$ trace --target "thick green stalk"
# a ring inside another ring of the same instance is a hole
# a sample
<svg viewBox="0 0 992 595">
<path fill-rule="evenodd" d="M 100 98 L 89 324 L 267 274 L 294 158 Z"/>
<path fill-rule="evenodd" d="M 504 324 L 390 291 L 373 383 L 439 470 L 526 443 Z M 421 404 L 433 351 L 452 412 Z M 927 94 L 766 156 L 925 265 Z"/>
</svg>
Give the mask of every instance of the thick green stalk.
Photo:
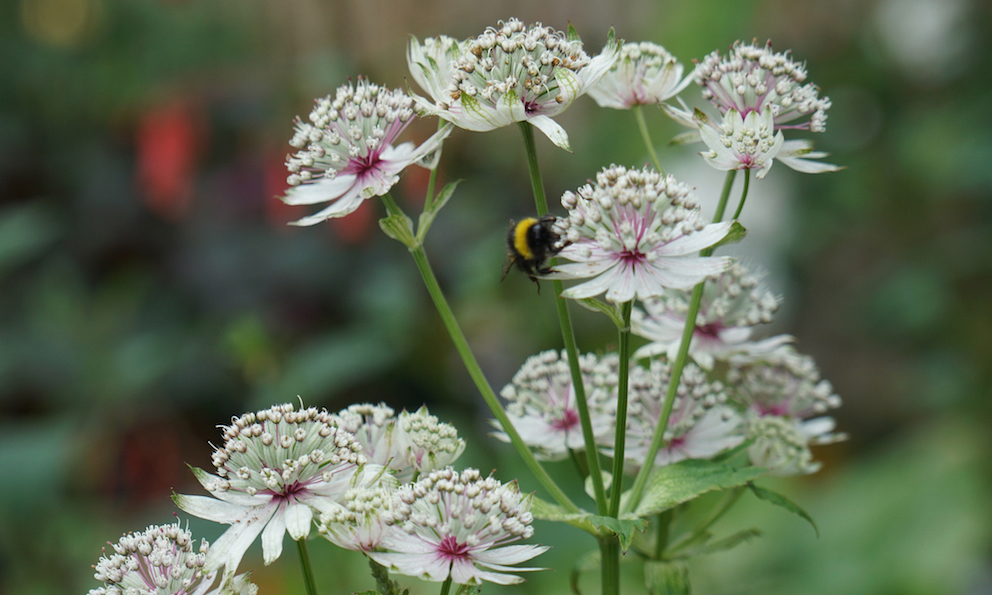
<svg viewBox="0 0 992 595">
<path fill-rule="evenodd" d="M 298 547 L 307 595 L 316 595 L 316 589 L 306 545 L 306 537 L 296 541 Z"/>
<path fill-rule="evenodd" d="M 609 516 L 619 518 L 620 501 L 623 488 L 623 477 L 628 397 L 630 346 L 630 323 L 633 301 L 629 301 L 621 304 L 621 315 L 624 325 L 619 331 L 619 360 L 618 383 L 618 400 L 616 418 L 616 430 L 614 446 L 612 480 L 609 504 Z"/>
<path fill-rule="evenodd" d="M 748 193 L 750 176 L 750 169 L 745 169 L 744 185 L 741 198 L 738 206 L 732 219 L 738 219 L 744 206 L 746 198 Z"/>
<path fill-rule="evenodd" d="M 605 515 L 607 511 L 607 501 L 598 452 L 593 434 L 588 406 L 578 358 L 578 351 L 567 303 L 561 296 L 564 287 L 560 281 L 552 280 L 556 301 L 556 308 L 566 351 L 580 419 L 589 471 L 592 480 L 598 515 Z M 538 215 L 542 216 L 548 213 L 548 207 L 537 158 L 532 124 L 521 122 L 520 127 L 526 151 L 532 188 Z"/>
<path fill-rule="evenodd" d="M 649 133 L 641 105 L 635 105 L 633 109 L 640 131 L 643 140 L 647 149 L 653 165 L 660 174 L 665 175 L 665 171 L 662 167 L 655 151 L 654 146 Z"/>
<path fill-rule="evenodd" d="M 444 582 L 441 588 L 440 595 L 448 595 L 451 587 L 452 582 L 452 578 L 449 573 L 448 578 Z"/>
<path fill-rule="evenodd" d="M 431 207 L 433 203 L 437 175 L 439 167 L 435 167 L 430 170 L 429 177 L 428 186 L 425 200 L 424 211 L 428 211 Z M 442 128 L 445 123 L 445 121 L 439 118 L 438 123 L 438 131 Z"/>
<path fill-rule="evenodd" d="M 667 547 L 669 535 L 669 529 L 674 516 L 674 509 L 669 509 L 659 514 L 656 530 L 656 536 L 654 558 L 656 560 L 660 560 L 662 555 Z"/>
<path fill-rule="evenodd" d="M 620 551 L 619 542 L 617 538 L 613 536 L 604 536 L 599 539 L 600 552 L 601 556 L 601 573 L 602 595 L 619 595 L 620 563 L 619 565 Z"/>
<path fill-rule="evenodd" d="M 702 297 L 705 280 L 695 286 L 691 295 L 687 318 L 676 359 L 673 366 L 662 413 L 650 444 L 645 461 L 637 475 L 628 504 L 628 510 L 635 510 L 641 498 L 657 454 L 664 442 L 664 435 L 670 416 L 681 375 L 687 360 L 689 347 L 695 330 L 695 323 Z M 714 218 L 714 222 L 720 222 L 724 213 L 736 171 L 731 169 L 727 176 Z M 713 251 L 712 247 L 701 251 L 701 256 L 710 256 Z"/>
</svg>

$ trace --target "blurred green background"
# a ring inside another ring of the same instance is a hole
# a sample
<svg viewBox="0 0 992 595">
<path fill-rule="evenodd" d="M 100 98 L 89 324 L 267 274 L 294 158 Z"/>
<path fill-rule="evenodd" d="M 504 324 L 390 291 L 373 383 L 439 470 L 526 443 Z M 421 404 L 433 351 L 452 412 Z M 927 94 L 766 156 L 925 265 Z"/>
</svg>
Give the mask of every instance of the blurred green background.
<svg viewBox="0 0 992 595">
<path fill-rule="evenodd" d="M 381 205 L 371 200 L 349 218 L 302 230 L 285 225 L 306 213 L 280 204 L 292 117 L 307 114 L 313 99 L 360 75 L 394 87 L 408 84 L 404 52 L 408 34 L 468 37 L 510 15 L 563 29 L 573 22 L 591 51 L 598 51 L 611 24 L 624 39 L 661 42 L 685 63 L 739 39 L 772 39 L 777 50 L 791 49 L 832 102 L 827 131 L 815 140 L 846 172 L 807 177 L 780 166 L 753 188 L 741 221 L 753 231 L 740 249 L 786 300 L 772 331 L 793 333 L 845 401 L 836 416 L 850 441 L 817 450 L 825 469 L 815 476 L 768 483 L 803 504 L 820 523 L 820 539 L 797 518 L 747 498 L 715 530 L 765 529 L 765 537 L 691 564 L 696 594 L 992 594 L 992 119 L 992 9 L 978 0 L 797 0 L 593 3 L 429 0 L 12 0 L 0 6 L 0 595 L 86 593 L 102 546 L 128 531 L 173 520 L 170 492 L 200 493 L 184 463 L 207 467 L 218 425 L 247 410 L 301 398 L 334 411 L 352 402 L 385 401 L 397 409 L 427 403 L 440 418 L 454 421 L 471 446 L 461 462 L 538 489 L 506 446 L 488 437 L 487 410 L 460 364 L 405 249 L 377 231 Z M 561 346 L 551 298 L 518 274 L 499 284 L 506 222 L 533 211 L 520 136 L 513 127 L 481 135 L 457 130 L 445 147 L 440 177 L 464 180 L 427 242 L 435 269 L 491 382 L 499 389 L 529 354 Z M 648 161 L 631 114 L 604 110 L 582 97 L 559 119 L 571 136 L 574 155 L 537 138 L 549 196 L 576 188 L 610 162 L 639 166 Z M 557 570 L 529 576 L 529 593 L 567 593 L 569 564 L 595 544 L 576 530 L 537 523 L 538 541 L 557 546 L 538 561 Z M 647 118 L 666 167 L 711 202 L 722 179 L 687 148 L 667 147 L 667 139 L 682 130 L 652 109 Z M 346 593 L 373 587 L 360 558 L 317 541 L 312 548 L 323 593 Z M 302 592 L 294 551 L 264 568 L 256 544 L 244 561 L 265 595 Z M 616 341 L 606 322 L 576 311 L 580 347 L 593 351 Z M 423 198 L 427 173 L 409 170 L 393 194 L 411 211 Z M 193 534 L 214 540 L 222 527 L 190 518 Z M 409 138 L 426 139 L 436 124 L 425 120 L 408 129 Z M 634 565 L 624 592 L 639 592 Z M 415 594 L 437 592 L 411 579 Z M 694 85 L 682 96 L 698 102 Z M 595 593 L 595 576 L 581 583 Z"/>
</svg>

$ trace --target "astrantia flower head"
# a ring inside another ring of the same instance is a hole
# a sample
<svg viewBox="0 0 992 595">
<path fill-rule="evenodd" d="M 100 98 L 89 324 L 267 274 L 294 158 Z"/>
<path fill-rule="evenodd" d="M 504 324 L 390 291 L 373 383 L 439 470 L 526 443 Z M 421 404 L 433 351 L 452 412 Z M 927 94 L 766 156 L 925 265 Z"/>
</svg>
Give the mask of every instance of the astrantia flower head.
<svg viewBox="0 0 992 595">
<path fill-rule="evenodd" d="M 828 97 L 819 98 L 819 89 L 811 83 L 805 83 L 807 76 L 805 65 L 797 63 L 790 59 L 787 53 L 772 52 L 770 41 L 763 46 L 736 41 L 727 56 L 722 56 L 716 51 L 707 56 L 696 68 L 694 74 L 695 81 L 703 90 L 703 97 L 711 101 L 724 115 L 732 109 L 745 116 L 752 112 L 763 112 L 767 108 L 771 109 L 776 129 L 791 128 L 821 132 L 825 129 L 826 111 L 832 105 Z"/>
<path fill-rule="evenodd" d="M 261 533 L 264 560 L 267 565 L 279 557 L 285 532 L 295 540 L 304 539 L 309 533 L 314 510 L 323 511 L 343 500 L 349 489 L 372 485 L 386 472 L 380 465 L 367 464 L 360 445 L 352 434 L 337 427 L 336 418 L 324 410 L 313 408 L 295 410 L 290 403 L 235 418 L 231 425 L 224 428 L 224 443 L 212 456 L 217 476 L 194 468 L 197 479 L 214 497 L 175 495 L 174 500 L 179 508 L 195 516 L 232 525 L 214 545 L 208 558 L 208 569 L 226 565 L 228 573 L 232 573 L 251 543 Z"/>
<path fill-rule="evenodd" d="M 722 124 L 718 127 L 711 125 L 707 116 L 697 110 L 695 117 L 702 139 L 710 150 L 700 153 L 708 163 L 717 169 L 726 171 L 746 169 L 757 171 L 756 177 L 760 179 L 765 176 L 773 164 L 773 160 L 781 149 L 785 141 L 781 131 L 775 131 L 771 107 L 767 106 L 761 112 L 755 111 L 748 112 L 746 117 L 733 108 L 724 115 Z"/>
<path fill-rule="evenodd" d="M 507 415 L 525 443 L 533 449 L 536 458 L 544 460 L 559 460 L 567 457 L 569 451 L 584 451 L 585 447 L 575 393 L 566 353 L 550 350 L 528 358 L 511 382 L 502 389 L 501 396 L 509 402 Z M 618 354 L 609 354 L 599 357 L 592 353 L 579 356 L 580 365 L 593 434 L 597 442 L 607 440 L 613 432 L 617 394 L 619 359 Z M 508 442 L 510 437 L 500 431 L 495 437 Z M 493 424 L 499 428 L 499 423 L 494 420 Z"/>
<path fill-rule="evenodd" d="M 516 483 L 503 484 L 491 477 L 484 478 L 476 469 L 466 469 L 460 473 L 448 468 L 430 472 L 414 483 L 402 486 L 397 490 L 392 512 L 397 530 L 391 531 L 381 543 L 382 552 L 367 552 L 369 557 L 397 573 L 437 582 L 451 578 L 455 584 L 480 584 L 485 581 L 501 584 L 512 584 L 522 582 L 521 577 L 504 572 L 538 570 L 534 568 L 511 568 L 507 566 L 529 560 L 547 550 L 545 546 L 507 544 L 532 537 L 530 505 L 533 496 L 522 497 Z"/>
<path fill-rule="evenodd" d="M 590 58 L 583 49 L 581 41 L 570 39 L 562 32 L 537 24 L 527 27 L 516 18 L 487 29 L 482 35 L 461 44 L 459 56 L 452 65 L 451 80 L 443 92 L 434 95 L 435 82 L 422 85 L 431 93 L 435 103 L 418 98 L 418 107 L 425 112 L 453 123 L 458 127 L 474 131 L 487 131 L 518 122 L 529 122 L 546 134 L 554 144 L 569 151 L 567 132 L 551 118 L 560 113 L 601 78 L 618 57 L 618 44 L 613 38 L 612 31 L 606 46 L 598 57 Z M 423 73 L 426 80 L 435 81 L 442 76 L 443 61 L 437 63 L 436 72 Z"/>
<path fill-rule="evenodd" d="M 385 484 L 376 486 L 356 488 L 348 491 L 344 504 L 332 507 L 320 515 L 318 526 L 319 533 L 338 546 L 347 549 L 367 552 L 377 550 L 395 520 L 392 515 L 393 487 Z"/>
<path fill-rule="evenodd" d="M 728 373 L 728 380 L 735 388 L 736 394 L 748 407 L 747 420 L 748 434 L 755 440 L 748 452 L 752 461 L 756 465 L 768 467 L 774 475 L 790 475 L 816 472 L 821 465 L 812 461 L 809 445 L 830 443 L 844 439 L 844 435 L 834 433 L 835 423 L 833 419 L 822 415 L 831 409 L 840 407 L 840 397 L 835 394 L 829 382 L 820 378 L 819 372 L 812 358 L 797 353 L 786 345 L 776 350 L 762 361 L 732 366 Z"/>
<path fill-rule="evenodd" d="M 386 466 L 392 470 L 397 480 L 404 482 L 411 480 L 414 474 L 444 467 L 454 462 L 465 449 L 465 441 L 457 436 L 457 430 L 450 424 L 440 422 L 424 406 L 414 413 L 403 411 L 397 418 L 387 405 L 355 404 L 338 413 L 340 427 L 355 435 L 369 461 Z"/>
<path fill-rule="evenodd" d="M 725 406 L 727 394 L 721 382 L 710 382 L 700 368 L 690 363 L 683 370 L 664 436 L 666 446 L 658 451 L 655 461 L 656 465 L 667 465 L 687 458 L 707 459 L 744 441 L 740 417 L 729 407 Z M 629 469 L 635 471 L 644 465 L 655 430 L 659 423 L 671 377 L 671 364 L 665 359 L 652 360 L 648 369 L 638 366 L 632 367 L 630 375 L 625 460 Z"/>
<path fill-rule="evenodd" d="M 289 144 L 300 150 L 287 158 L 286 164 L 290 174 L 286 181 L 291 186 L 283 200 L 290 205 L 308 205 L 332 201 L 331 205 L 316 214 L 299 220 L 296 225 L 313 225 L 329 218 L 342 217 L 356 210 L 364 199 L 385 194 L 398 180 L 398 174 L 409 165 L 435 155 L 442 140 L 450 133 L 451 127 L 444 127 L 418 148 L 410 141 L 394 147 L 394 143 L 415 116 L 412 98 L 400 90 L 391 90 L 359 78 L 356 86 L 348 84 L 338 88 L 336 95 L 317 100 L 308 122 L 296 120 L 296 131 Z"/>
<path fill-rule="evenodd" d="M 706 281 L 697 315 L 694 334 L 689 349 L 689 355 L 702 368 L 711 370 L 716 360 L 727 361 L 733 356 L 738 363 L 765 355 L 793 339 L 788 335 L 782 335 L 759 341 L 750 339 L 757 325 L 771 322 L 780 300 L 760 284 L 760 278 L 739 263 L 735 263 L 717 277 Z M 634 352 L 636 359 L 664 355 L 674 362 L 680 346 L 691 297 L 687 291 L 668 290 L 660 296 L 643 301 L 644 311 L 635 308 L 632 313 L 632 332 L 653 341 Z"/>
<path fill-rule="evenodd" d="M 450 84 L 455 62 L 460 59 L 468 42 L 462 41 L 443 35 L 436 38 L 426 38 L 422 44 L 412 36 L 407 49 L 407 62 L 412 76 L 419 86 L 426 91 L 431 99 L 436 102 L 441 101 Z"/>
<path fill-rule="evenodd" d="M 112 544 L 113 553 L 108 556 L 101 557 L 95 567 L 95 579 L 105 582 L 105 586 L 89 590 L 90 595 L 255 595 L 259 589 L 247 580 L 247 575 L 240 575 L 224 582 L 214 589 L 218 572 L 205 570 L 205 561 L 209 546 L 205 540 L 195 549 L 190 531 L 175 524 L 150 526 L 143 532 L 124 535 L 117 544 Z"/>
<path fill-rule="evenodd" d="M 630 170 L 614 164 L 597 174 L 595 183 L 564 194 L 561 203 L 568 211 L 568 218 L 559 221 L 557 231 L 567 244 L 558 255 L 574 262 L 555 267 L 553 277 L 560 279 L 592 279 L 563 291 L 562 296 L 577 299 L 591 297 L 606 292 L 606 300 L 619 303 L 661 295 L 666 288 L 689 289 L 702 280 L 723 271 L 732 261 L 726 257 L 700 257 L 695 253 L 720 241 L 729 233 L 731 222 L 707 224 L 686 185 L 652 170 Z"/>
<path fill-rule="evenodd" d="M 650 42 L 625 43 L 621 48 L 619 58 L 612 68 L 594 85 L 588 90 L 588 94 L 602 107 L 617 109 L 629 109 L 637 105 L 657 104 L 672 98 L 685 89 L 692 80 L 691 76 L 683 77 L 684 66 L 661 46 Z"/>
</svg>

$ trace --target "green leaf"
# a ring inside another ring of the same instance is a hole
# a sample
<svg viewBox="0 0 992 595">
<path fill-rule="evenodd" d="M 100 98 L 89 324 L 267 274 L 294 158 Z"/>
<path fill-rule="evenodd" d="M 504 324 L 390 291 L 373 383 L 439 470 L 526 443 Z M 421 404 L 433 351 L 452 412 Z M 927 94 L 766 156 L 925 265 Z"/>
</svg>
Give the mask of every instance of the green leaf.
<svg viewBox="0 0 992 595">
<path fill-rule="evenodd" d="M 417 241 L 414 236 L 412 220 L 408 216 L 400 214 L 394 214 L 379 220 L 380 226 L 386 235 L 395 240 L 399 241 L 412 250 L 417 246 Z"/>
<path fill-rule="evenodd" d="M 569 23 L 566 34 L 567 41 L 582 41 L 577 31 L 572 23 Z"/>
<path fill-rule="evenodd" d="M 648 520 L 641 518 L 625 518 L 619 519 L 612 517 L 593 515 L 588 515 L 588 519 L 591 524 L 599 529 L 599 534 L 606 532 L 616 535 L 619 539 L 621 549 L 625 552 L 630 548 L 635 532 L 640 531 L 646 531 L 648 524 Z"/>
<path fill-rule="evenodd" d="M 727 489 L 743 485 L 764 474 L 768 470 L 758 467 L 749 467 L 735 469 L 729 465 L 705 460 L 685 460 L 678 463 L 661 467 L 653 471 L 647 482 L 643 496 L 634 513 L 639 517 L 645 517 L 662 512 L 679 504 L 693 499 L 709 491 Z"/>
<path fill-rule="evenodd" d="M 437 197 L 429 209 L 426 210 L 419 216 L 416 237 L 418 243 L 423 243 L 427 233 L 435 218 L 439 212 L 451 198 L 455 189 L 461 180 L 456 180 L 446 185 Z"/>
<path fill-rule="evenodd" d="M 812 527 L 819 538 L 819 531 L 815 522 L 807 512 L 783 495 L 779 493 L 756 486 L 752 483 L 748 483 L 748 486 L 755 495 L 758 498 L 785 509 L 797 515 L 807 521 Z"/>
<path fill-rule="evenodd" d="M 584 298 L 577 300 L 580 305 L 592 311 L 598 311 L 608 316 L 618 329 L 624 329 L 623 321 L 617 308 L 594 298 Z"/>
<path fill-rule="evenodd" d="M 686 544 L 687 547 L 682 547 L 670 559 L 685 559 L 699 555 L 709 554 L 728 550 L 740 544 L 762 535 L 760 530 L 753 528 L 735 533 L 725 538 L 715 541 L 702 544 L 696 547 L 688 547 L 690 544 Z M 711 533 L 706 535 L 711 538 Z"/>
<path fill-rule="evenodd" d="M 682 561 L 647 561 L 644 568 L 646 585 L 651 595 L 689 595 L 691 591 L 688 573 L 688 565 Z"/>
<path fill-rule="evenodd" d="M 724 245 L 736 243 L 742 240 L 746 236 L 747 232 L 746 228 L 737 221 L 733 221 L 727 234 L 718 242 L 712 245 L 710 248 L 711 249 Z"/>
<path fill-rule="evenodd" d="M 582 595 L 578 586 L 579 579 L 582 573 L 598 569 L 601 564 L 600 552 L 597 550 L 593 550 L 580 557 L 576 562 L 570 574 L 570 587 L 572 592 L 576 595 Z"/>
</svg>

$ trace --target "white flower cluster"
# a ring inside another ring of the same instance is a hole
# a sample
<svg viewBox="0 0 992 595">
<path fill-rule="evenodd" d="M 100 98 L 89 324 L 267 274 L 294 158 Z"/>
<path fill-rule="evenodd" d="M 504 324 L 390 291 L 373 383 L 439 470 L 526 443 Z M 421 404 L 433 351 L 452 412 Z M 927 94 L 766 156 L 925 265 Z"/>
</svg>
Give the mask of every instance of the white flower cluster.
<svg viewBox="0 0 992 595">
<path fill-rule="evenodd" d="M 574 262 L 555 267 L 553 277 L 560 279 L 593 279 L 569 288 L 561 294 L 565 297 L 579 299 L 606 293 L 606 300 L 619 303 L 661 295 L 666 288 L 689 289 L 709 276 L 722 272 L 731 263 L 727 257 L 700 257 L 695 253 L 720 241 L 730 230 L 730 222 L 707 224 L 686 185 L 650 169 L 639 170 L 613 165 L 597 173 L 595 182 L 563 195 L 561 201 L 569 214 L 556 227 L 565 244 L 558 256 Z"/>
<path fill-rule="evenodd" d="M 578 452 L 585 448 L 577 402 L 566 352 L 550 350 L 528 358 L 509 384 L 504 387 L 500 394 L 508 403 L 507 410 L 509 418 L 525 443 L 533 449 L 536 458 L 544 460 L 560 460 L 567 457 L 570 450 Z M 616 353 L 600 356 L 585 354 L 578 357 L 593 434 L 597 443 L 609 440 L 614 429 L 618 379 L 619 358 Z M 509 437 L 500 431 L 494 436 L 508 443 Z M 493 425 L 500 429 L 499 421 L 493 420 Z"/>
<path fill-rule="evenodd" d="M 91 589 L 88 595 L 256 595 L 258 590 L 256 585 L 249 582 L 246 575 L 228 578 L 215 587 L 218 572 L 205 569 L 206 555 L 210 545 L 205 541 L 201 541 L 200 546 L 195 549 L 191 533 L 176 524 L 150 526 L 143 532 L 126 534 L 116 543 L 111 545 L 114 553 L 101 557 L 95 567 L 94 578 L 105 583 L 103 587 Z"/>
<path fill-rule="evenodd" d="M 617 109 L 629 109 L 637 105 L 659 104 L 675 96 L 687 87 L 692 81 L 692 77 L 684 75 L 684 66 L 662 46 L 649 42 L 625 43 L 621 48 L 619 58 L 614 65 L 600 81 L 589 89 L 588 94 L 602 107 Z"/>
<path fill-rule="evenodd" d="M 705 281 L 701 300 L 695 323 L 695 329 L 688 354 L 703 369 L 712 370 L 716 361 L 729 361 L 732 356 L 737 362 L 767 354 L 793 339 L 788 335 L 781 335 L 758 341 L 751 340 L 756 326 L 771 322 L 780 300 L 760 284 L 760 277 L 750 272 L 744 265 L 736 262 L 718 276 Z M 678 290 L 666 290 L 662 295 L 643 301 L 643 310 L 635 308 L 632 314 L 632 329 L 634 333 L 652 341 L 635 352 L 635 359 L 646 358 L 664 354 L 672 361 L 676 358 L 690 304 L 690 292 Z"/>
</svg>

